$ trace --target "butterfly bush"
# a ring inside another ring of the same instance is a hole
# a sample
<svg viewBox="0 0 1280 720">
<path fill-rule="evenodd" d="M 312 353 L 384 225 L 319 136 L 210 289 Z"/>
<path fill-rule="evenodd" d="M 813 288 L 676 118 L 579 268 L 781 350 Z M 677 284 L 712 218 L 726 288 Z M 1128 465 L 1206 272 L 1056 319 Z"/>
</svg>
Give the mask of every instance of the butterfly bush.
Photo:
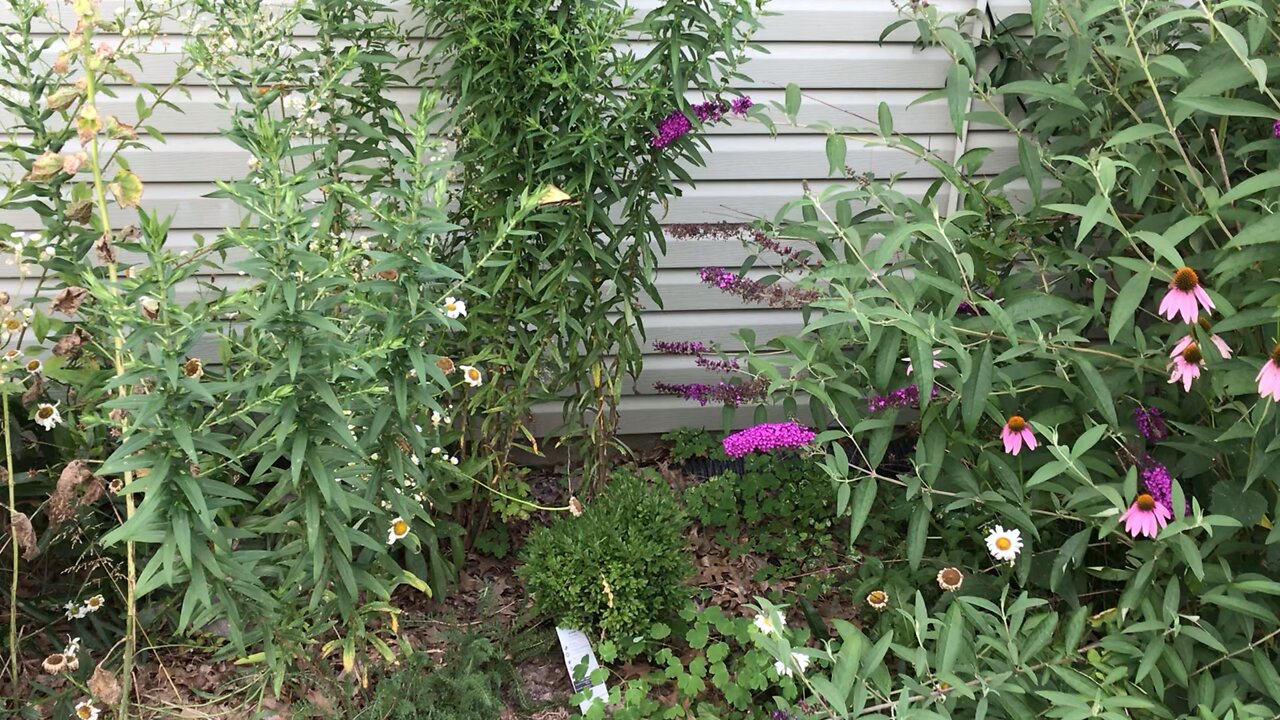
<svg viewBox="0 0 1280 720">
<path fill-rule="evenodd" d="M 1049 0 L 1007 17 L 982 38 L 956 31 L 971 26 L 930 3 L 902 3 L 905 24 L 949 60 L 943 105 L 970 151 L 953 158 L 905 134 L 900 111 L 881 103 L 874 123 L 825 131 L 831 171 L 857 170 L 861 147 L 888 147 L 928 171 L 804 192 L 796 213 L 773 222 L 766 235 L 803 238 L 823 270 L 795 278 L 798 288 L 818 294 L 805 305 L 803 331 L 750 346 L 744 369 L 773 377 L 772 397 L 807 404 L 818 430 L 813 441 L 834 489 L 832 509 L 850 523 L 850 553 L 866 557 L 849 596 L 867 599 L 860 627 L 844 626 L 803 670 L 806 691 L 779 701 L 785 713 L 804 700 L 822 717 L 1024 717 L 1088 715 L 1267 718 L 1280 713 L 1278 663 L 1280 460 L 1280 320 L 1274 259 L 1280 252 L 1280 101 L 1266 63 L 1280 48 L 1272 29 L 1280 10 L 1275 0 L 1243 4 Z M 798 649 L 784 636 L 754 640 L 782 664 Z M 792 87 L 773 117 L 792 125 L 804 98 Z M 906 473 L 883 468 L 889 446 L 913 447 Z M 729 287 L 749 266 L 714 280 Z M 988 152 L 999 141 L 1012 149 L 1004 159 Z"/>
</svg>

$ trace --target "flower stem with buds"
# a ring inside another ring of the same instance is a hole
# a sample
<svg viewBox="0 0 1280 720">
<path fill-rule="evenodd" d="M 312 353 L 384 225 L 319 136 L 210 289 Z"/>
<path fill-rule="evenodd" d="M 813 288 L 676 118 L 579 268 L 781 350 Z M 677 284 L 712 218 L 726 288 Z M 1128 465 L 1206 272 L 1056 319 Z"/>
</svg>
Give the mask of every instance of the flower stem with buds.
<svg viewBox="0 0 1280 720">
<path fill-rule="evenodd" d="M 137 599 L 136 594 L 137 576 L 135 544 L 132 540 L 126 540 L 127 587 L 126 608 L 126 633 L 122 663 L 122 688 L 118 716 L 127 719 L 133 665 L 137 648 Z M 106 186 L 101 163 L 99 134 L 95 132 L 90 138 L 88 145 L 93 182 L 94 205 L 98 213 L 102 232 L 109 237 L 111 231 L 111 223 L 107 207 Z M 99 59 L 95 56 L 91 41 L 94 24 L 92 17 L 84 17 L 85 39 L 81 46 L 81 56 L 85 69 L 85 106 L 95 108 Z M 113 338 L 112 362 L 116 378 L 125 373 L 124 352 L 124 339 L 121 330 L 117 329 Z M 114 252 L 109 254 L 107 267 L 111 292 L 116 295 L 119 290 L 119 274 Z M 136 509 L 133 494 L 125 494 L 126 522 L 134 516 Z M 126 490 L 133 480 L 133 471 L 125 471 L 124 484 Z M 117 390 L 122 399 L 128 394 L 122 384 Z M 121 420 L 123 440 L 125 421 Z"/>
</svg>

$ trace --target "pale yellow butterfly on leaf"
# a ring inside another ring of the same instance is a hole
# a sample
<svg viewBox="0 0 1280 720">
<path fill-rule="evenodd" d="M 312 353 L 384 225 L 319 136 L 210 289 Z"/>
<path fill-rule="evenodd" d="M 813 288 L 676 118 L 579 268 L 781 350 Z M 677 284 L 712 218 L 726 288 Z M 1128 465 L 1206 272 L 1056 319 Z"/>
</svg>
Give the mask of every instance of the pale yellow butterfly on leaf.
<svg viewBox="0 0 1280 720">
<path fill-rule="evenodd" d="M 540 197 L 537 204 L 538 207 L 543 207 L 575 204 L 578 202 L 568 194 L 554 185 L 549 185 Z"/>
</svg>

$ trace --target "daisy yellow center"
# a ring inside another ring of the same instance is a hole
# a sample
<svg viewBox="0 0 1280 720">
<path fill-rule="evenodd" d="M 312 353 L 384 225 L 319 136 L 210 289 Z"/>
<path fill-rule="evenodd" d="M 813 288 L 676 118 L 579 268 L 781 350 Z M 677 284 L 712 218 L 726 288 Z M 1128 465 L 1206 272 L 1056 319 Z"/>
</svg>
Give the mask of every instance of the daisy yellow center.
<svg viewBox="0 0 1280 720">
<path fill-rule="evenodd" d="M 1026 422 L 1023 417 L 1016 415 L 1008 418 L 1007 425 L 1010 430 L 1014 432 L 1021 432 L 1026 426 Z"/>
<path fill-rule="evenodd" d="M 1135 503 L 1139 510 L 1146 512 L 1154 510 L 1156 504 L 1154 498 L 1149 494 L 1144 493 L 1138 496 Z"/>
<path fill-rule="evenodd" d="M 4 329 L 11 331 L 15 331 L 21 329 L 21 325 L 20 321 L 11 318 L 4 321 Z"/>
<path fill-rule="evenodd" d="M 393 523 L 392 528 L 393 533 L 397 535 L 403 535 L 407 534 L 409 528 L 406 522 L 402 520 L 400 520 Z"/>
<path fill-rule="evenodd" d="M 943 584 L 948 587 L 952 587 L 960 584 L 963 579 L 962 573 L 957 568 L 946 568 L 941 573 L 940 578 Z"/>
<path fill-rule="evenodd" d="M 1270 358 L 1273 364 L 1280 368 L 1280 344 L 1277 344 L 1273 349 L 1270 355 Z"/>
<path fill-rule="evenodd" d="M 1197 364 L 1201 362 L 1203 358 L 1203 355 L 1197 343 L 1191 342 L 1182 352 L 1182 357 L 1188 364 Z"/>
<path fill-rule="evenodd" d="M 1008 537 L 1002 536 L 995 539 L 995 546 L 1002 551 L 1007 551 L 1011 549 L 1012 545 L 1012 541 Z"/>
<path fill-rule="evenodd" d="M 887 601 L 887 595 L 882 591 L 877 590 L 872 592 L 868 597 L 868 601 L 872 604 L 881 604 Z"/>
<path fill-rule="evenodd" d="M 96 597 L 89 599 L 86 603 L 87 606 L 95 609 L 101 605 L 103 601 Z"/>
<path fill-rule="evenodd" d="M 1198 277 L 1194 270 L 1188 267 L 1183 267 L 1175 272 L 1173 278 L 1173 287 L 1182 292 L 1191 292 L 1198 286 Z"/>
<path fill-rule="evenodd" d="M 15 350 L 10 350 L 5 353 L 5 358 L 10 360 L 18 358 L 19 352 Z"/>
<path fill-rule="evenodd" d="M 85 720 L 89 720 L 92 716 L 92 709 L 87 706 L 82 706 L 76 710 L 77 717 Z"/>
<path fill-rule="evenodd" d="M 30 360 L 26 366 L 28 371 L 32 372 L 36 371 L 40 369 L 41 365 L 39 360 Z"/>
<path fill-rule="evenodd" d="M 480 380 L 480 372 L 475 369 L 469 369 L 467 372 L 468 379 L 473 380 Z"/>
<path fill-rule="evenodd" d="M 36 414 L 39 419 L 45 419 L 49 418 L 53 415 L 54 409 L 50 406 L 42 406 L 37 410 Z"/>
<path fill-rule="evenodd" d="M 456 311 L 457 307 L 455 303 L 448 303 L 446 306 L 447 311 L 451 312 Z"/>
</svg>

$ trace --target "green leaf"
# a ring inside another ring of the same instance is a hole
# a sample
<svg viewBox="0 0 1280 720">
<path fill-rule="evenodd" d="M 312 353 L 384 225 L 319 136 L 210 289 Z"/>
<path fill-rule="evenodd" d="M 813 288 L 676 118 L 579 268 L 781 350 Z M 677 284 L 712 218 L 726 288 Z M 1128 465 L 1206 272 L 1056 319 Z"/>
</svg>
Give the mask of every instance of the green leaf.
<svg viewBox="0 0 1280 720">
<path fill-rule="evenodd" d="M 1084 112 L 1088 112 L 1089 108 L 1068 88 L 1062 85 L 1052 85 L 1046 82 L 1037 80 L 1022 80 L 1009 83 L 997 89 L 996 93 L 1001 95 L 1010 94 L 1024 95 L 1045 100 L 1052 100 Z"/>
<path fill-rule="evenodd" d="M 1144 273 L 1136 274 L 1129 278 L 1121 289 L 1109 310 L 1108 335 L 1110 341 L 1114 342 L 1119 334 L 1134 321 L 1137 309 L 1142 302 L 1150 285 L 1151 275 L 1149 271 Z"/>
<path fill-rule="evenodd" d="M 1268 214 L 1261 219 L 1248 224 L 1227 243 L 1226 248 L 1241 247 L 1260 243 L 1275 242 L 1280 236 L 1280 214 Z"/>
<path fill-rule="evenodd" d="M 828 135 L 826 142 L 826 153 L 829 163 L 829 168 L 830 174 L 841 177 L 844 177 L 847 148 L 846 138 L 841 133 L 832 133 Z"/>
<path fill-rule="evenodd" d="M 993 351 L 991 341 L 983 344 L 982 353 L 977 362 L 976 368 L 970 371 L 964 385 L 962 395 L 962 419 L 967 432 L 973 433 L 988 404 L 992 385 L 993 365 Z"/>
<path fill-rule="evenodd" d="M 786 114 L 792 122 L 795 122 L 797 116 L 801 105 L 801 89 L 796 83 L 789 83 L 786 88 L 785 93 L 784 109 Z"/>
<path fill-rule="evenodd" d="M 878 106 L 878 118 L 879 128 L 881 136 L 887 138 L 893 135 L 894 129 L 892 114 L 890 109 L 886 102 L 881 102 Z"/>
<path fill-rule="evenodd" d="M 1217 115 L 1274 119 L 1276 114 L 1275 110 L 1255 102 L 1236 98 L 1208 97 L 1191 97 L 1184 95 L 1180 95 L 1174 98 L 1174 103 L 1184 106 L 1190 109 Z"/>
<path fill-rule="evenodd" d="M 872 477 L 867 477 L 860 482 L 853 493 L 853 502 L 850 514 L 850 523 L 849 546 L 852 549 L 868 517 L 875 500 L 877 489 L 877 480 Z"/>
<path fill-rule="evenodd" d="M 947 103 L 953 129 L 956 135 L 964 136 L 964 122 L 971 98 L 971 72 L 963 63 L 955 63 L 947 74 L 945 87 Z"/>
<path fill-rule="evenodd" d="M 1140 123 L 1140 124 L 1128 127 L 1111 135 L 1105 144 L 1106 147 L 1114 147 L 1162 134 L 1167 134 L 1167 127 L 1150 123 Z"/>
<path fill-rule="evenodd" d="M 911 516 L 908 528 L 908 545 L 907 549 L 909 565 L 912 570 L 918 569 L 924 553 L 929 524 L 929 511 L 923 503 L 918 503 Z"/>
<path fill-rule="evenodd" d="M 1114 401 L 1111 392 L 1101 375 L 1091 362 L 1080 355 L 1075 355 L 1072 359 L 1096 401 L 1095 408 L 1114 426 L 1119 425 Z"/>
</svg>

